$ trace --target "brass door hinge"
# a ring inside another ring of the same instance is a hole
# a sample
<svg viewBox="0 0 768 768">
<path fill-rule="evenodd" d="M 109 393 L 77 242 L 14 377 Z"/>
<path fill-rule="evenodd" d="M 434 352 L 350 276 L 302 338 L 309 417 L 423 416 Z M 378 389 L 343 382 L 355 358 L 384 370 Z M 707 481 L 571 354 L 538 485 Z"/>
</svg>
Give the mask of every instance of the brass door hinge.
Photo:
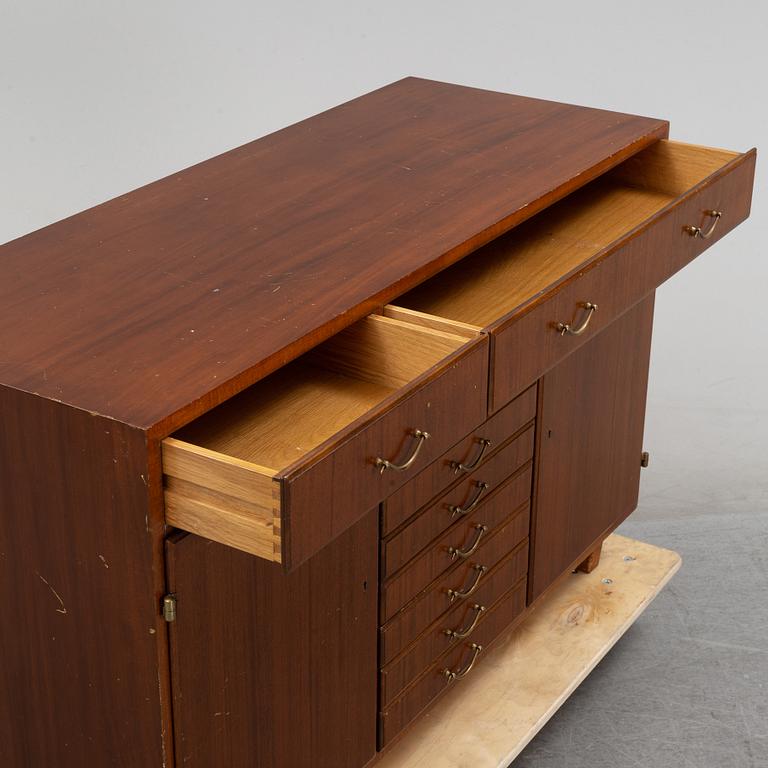
<svg viewBox="0 0 768 768">
<path fill-rule="evenodd" d="M 177 599 L 175 594 L 168 594 L 163 598 L 162 607 L 162 614 L 165 621 L 170 623 L 175 621 L 177 616 Z"/>
<path fill-rule="evenodd" d="M 649 466 L 649 452 L 645 451 L 641 453 L 641 467 L 645 468 Z"/>
</svg>

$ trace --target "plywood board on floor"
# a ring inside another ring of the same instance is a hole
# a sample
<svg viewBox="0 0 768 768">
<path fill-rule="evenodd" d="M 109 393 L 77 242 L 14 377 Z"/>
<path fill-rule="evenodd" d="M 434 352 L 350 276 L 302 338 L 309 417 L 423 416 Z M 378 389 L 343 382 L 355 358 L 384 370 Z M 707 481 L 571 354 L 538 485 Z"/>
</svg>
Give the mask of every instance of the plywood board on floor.
<svg viewBox="0 0 768 768">
<path fill-rule="evenodd" d="M 499 644 L 470 676 L 456 684 L 456 690 L 440 701 L 375 764 L 377 768 L 506 768 L 517 756 L 652 601 L 680 567 L 682 558 L 675 552 L 615 534 L 606 539 L 600 564 L 591 574 L 575 573 L 544 598 L 522 625 Z"/>
</svg>

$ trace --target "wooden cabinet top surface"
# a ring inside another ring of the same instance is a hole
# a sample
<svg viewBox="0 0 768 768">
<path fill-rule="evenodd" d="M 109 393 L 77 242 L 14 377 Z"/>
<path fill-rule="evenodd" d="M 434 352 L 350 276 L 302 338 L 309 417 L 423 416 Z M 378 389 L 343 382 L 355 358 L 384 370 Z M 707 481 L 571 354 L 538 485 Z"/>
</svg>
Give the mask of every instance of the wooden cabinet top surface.
<svg viewBox="0 0 768 768">
<path fill-rule="evenodd" d="M 0 247 L 0 302 L 5 311 L 0 329 L 0 383 L 150 430 L 161 437 L 292 359 L 667 134 L 665 121 L 408 78 L 18 239 Z"/>
</svg>

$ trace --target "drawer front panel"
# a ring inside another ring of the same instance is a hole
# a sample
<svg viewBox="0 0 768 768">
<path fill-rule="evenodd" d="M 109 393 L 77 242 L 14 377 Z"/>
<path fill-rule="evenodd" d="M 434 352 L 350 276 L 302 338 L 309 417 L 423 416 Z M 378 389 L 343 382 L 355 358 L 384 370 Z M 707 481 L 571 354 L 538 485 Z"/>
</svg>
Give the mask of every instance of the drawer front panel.
<svg viewBox="0 0 768 768">
<path fill-rule="evenodd" d="M 745 219 L 749 215 L 755 155 L 749 154 L 738 158 L 627 236 L 623 241 L 612 246 L 609 253 L 569 279 L 555 295 L 523 314 L 492 327 L 492 371 L 490 412 L 498 410 L 519 392 L 590 339 L 622 313 L 637 303 L 690 261 Z M 582 335 L 561 335 L 557 329 L 558 322 L 578 326 L 587 320 L 586 301 L 598 305 Z M 712 221 L 704 212 L 712 210 L 723 211 L 711 238 L 692 237 L 688 230 L 690 226 L 709 227 Z"/>
<path fill-rule="evenodd" d="M 487 565 L 488 569 L 482 576 L 475 591 L 467 598 L 451 601 L 447 590 L 467 588 L 475 581 L 474 572 L 471 579 L 465 568 L 448 572 L 418 596 L 384 625 L 380 632 L 380 663 L 384 665 L 417 639 L 433 622 L 460 603 L 471 606 L 476 602 L 475 596 L 484 587 L 486 582 L 492 582 L 497 576 L 510 587 L 527 571 L 528 562 L 527 545 L 519 545 L 513 557 L 508 557 L 510 550 L 507 526 L 486 543 L 484 552 L 482 547 L 473 563 Z M 529 516 L 529 506 L 522 512 L 522 516 Z M 509 525 L 516 526 L 520 521 L 512 520 Z"/>
<path fill-rule="evenodd" d="M 508 567 L 498 567 L 486 583 L 476 592 L 471 601 L 466 601 L 447 612 L 435 622 L 410 646 L 384 666 L 381 671 L 381 700 L 383 707 L 397 696 L 410 682 L 418 677 L 436 659 L 452 647 L 463 641 L 473 637 L 476 629 L 497 600 L 509 590 L 512 584 L 526 583 L 527 541 L 521 544 L 509 557 Z"/>
<path fill-rule="evenodd" d="M 474 465 L 481 455 L 484 440 L 490 442 L 478 466 L 489 460 L 493 452 L 510 437 L 535 418 L 536 404 L 536 387 L 532 386 L 457 444 L 450 448 L 447 452 L 387 498 L 383 508 L 382 521 L 382 536 L 388 536 L 423 506 L 462 477 L 462 470 L 456 471 L 456 464 Z"/>
<path fill-rule="evenodd" d="M 288 472 L 282 480 L 282 515 L 283 561 L 294 568 L 350 526 L 368 509 L 381 501 L 439 456 L 463 434 L 467 433 L 484 420 L 487 406 L 487 344 L 484 338 L 470 343 L 466 353 L 455 359 L 436 377 L 324 454 Z M 386 470 L 382 473 L 375 463 L 378 457 L 402 464 L 414 453 L 419 441 L 413 437 L 414 430 L 422 430 L 431 436 L 421 445 L 415 460 L 405 471 Z"/>
<path fill-rule="evenodd" d="M 414 560 L 383 585 L 381 589 L 381 605 L 382 619 L 386 621 L 419 592 L 425 588 L 437 577 L 456 563 L 473 559 L 475 553 L 479 555 L 484 540 L 492 536 L 517 509 L 522 513 L 514 517 L 516 523 L 507 534 L 510 549 L 528 536 L 527 505 L 530 498 L 530 470 L 526 470 L 521 479 L 508 481 L 470 514 L 459 520 L 435 540 Z"/>
<path fill-rule="evenodd" d="M 467 558 L 454 560 L 452 566 L 446 550 L 450 545 L 469 546 L 468 540 L 477 541 L 477 532 L 464 530 L 464 535 L 453 539 L 449 534 L 436 546 L 415 562 L 410 575 L 414 582 L 420 582 L 425 591 L 436 588 L 441 591 L 448 608 L 457 598 L 454 593 L 461 595 L 473 593 L 487 575 L 491 567 L 528 535 L 530 523 L 530 503 L 526 502 L 524 506 L 513 510 L 506 520 L 490 526 L 490 535 L 481 538 L 479 545 Z M 382 624 L 393 617 L 413 597 L 419 603 L 418 590 L 411 588 L 410 580 L 401 575 L 391 585 L 382 587 L 380 609 Z M 501 509 L 509 515 L 510 510 L 502 500 Z M 489 507 L 495 517 L 499 511 Z M 444 563 L 449 560 L 449 569 L 444 569 Z M 438 576 L 430 578 L 435 570 Z M 430 624 L 428 619 L 423 627 Z M 430 587 L 430 582 L 437 587 Z"/>
<path fill-rule="evenodd" d="M 411 685 L 400 697 L 383 709 L 380 716 L 380 746 L 384 746 L 426 707 L 432 701 L 443 692 L 461 684 L 461 678 L 471 674 L 474 664 L 480 664 L 490 645 L 522 614 L 525 606 L 525 582 L 512 589 L 483 619 L 472 638 L 465 640 L 439 658 L 420 679 Z M 446 672 L 452 672 L 457 676 L 453 679 L 447 676 Z"/>
<path fill-rule="evenodd" d="M 462 512 L 456 510 L 469 510 L 468 514 L 463 514 L 465 519 L 484 506 L 497 489 L 513 474 L 517 472 L 533 456 L 534 431 L 531 427 L 502 449 L 497 454 L 411 520 L 408 525 L 382 543 L 382 572 L 385 578 L 389 578 L 405 565 L 438 536 L 457 521 Z M 530 475 L 529 471 L 527 487 L 523 477 L 516 478 L 522 496 L 516 506 L 530 495 Z"/>
</svg>

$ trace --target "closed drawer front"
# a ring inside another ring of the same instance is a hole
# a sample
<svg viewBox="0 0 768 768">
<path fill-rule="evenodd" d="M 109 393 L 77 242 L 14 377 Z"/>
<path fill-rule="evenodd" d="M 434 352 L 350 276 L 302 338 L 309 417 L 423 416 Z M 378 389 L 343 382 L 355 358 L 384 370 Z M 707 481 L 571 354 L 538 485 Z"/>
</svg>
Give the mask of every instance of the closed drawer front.
<svg viewBox="0 0 768 768">
<path fill-rule="evenodd" d="M 455 563 L 468 560 L 480 553 L 484 540 L 492 536 L 499 527 L 516 511 L 523 512 L 523 506 L 529 503 L 532 471 L 529 465 L 525 470 L 499 487 L 470 513 L 459 519 L 426 547 L 421 554 L 381 586 L 381 603 L 382 619 L 386 621 L 414 596 Z M 512 548 L 528 535 L 528 520 L 525 514 L 519 514 L 515 517 L 517 524 L 509 535 L 509 543 Z"/>
<path fill-rule="evenodd" d="M 474 634 L 487 613 L 494 605 L 512 586 L 526 579 L 528 544 L 526 539 L 494 571 L 468 602 L 464 601 L 444 614 L 417 638 L 415 642 L 381 668 L 380 700 L 383 708 L 401 692 L 409 683 L 420 675 L 440 656 L 452 647 L 470 638 L 474 638 Z"/>
<path fill-rule="evenodd" d="M 374 315 L 347 329 L 164 441 L 163 453 L 166 493 L 167 523 L 295 568 L 436 458 L 485 418 L 487 390 L 487 341 L 414 326 L 389 318 Z"/>
<path fill-rule="evenodd" d="M 442 456 L 389 496 L 383 506 L 382 523 L 382 536 L 388 536 L 400 526 L 418 510 L 468 473 L 483 465 L 504 442 L 535 418 L 536 406 L 536 386 L 531 386 L 525 391 L 460 442 L 452 447 Z"/>
<path fill-rule="evenodd" d="M 640 153 L 398 300 L 405 307 L 482 328 L 491 333 L 490 413 L 504 406 L 509 400 L 593 336 L 748 216 L 751 202 L 755 157 L 754 151 L 744 154 L 661 141 Z"/>
<path fill-rule="evenodd" d="M 514 547 L 510 544 L 522 526 L 528 528 L 530 508 L 527 504 L 522 512 L 516 513 L 509 523 L 488 540 L 471 560 L 445 573 L 381 627 L 380 636 L 380 664 L 384 665 L 410 645 L 435 621 L 445 613 L 459 604 L 475 605 L 475 595 L 487 582 L 491 582 L 499 570 L 504 572 L 501 579 L 507 579 L 510 586 L 519 578 L 519 567 L 527 568 L 527 555 L 524 547 L 519 545 L 513 558 L 506 557 Z M 456 597 L 452 600 L 450 590 L 469 593 L 466 597 Z M 485 571 L 474 566 L 483 566 Z"/>
<path fill-rule="evenodd" d="M 460 686 L 463 678 L 471 675 L 474 667 L 482 661 L 490 646 L 523 612 L 525 605 L 525 581 L 511 590 L 482 620 L 472 638 L 465 640 L 445 653 L 415 682 L 398 698 L 383 709 L 380 715 L 380 746 L 384 746 L 440 694 L 449 689 Z M 472 718 L 472 713 L 467 713 L 468 720 Z"/>
<path fill-rule="evenodd" d="M 461 516 L 465 517 L 484 505 L 487 499 L 514 473 L 533 456 L 534 430 L 531 426 L 499 451 L 489 460 L 416 515 L 407 525 L 382 543 L 382 573 L 386 579 L 392 576 L 446 529 L 457 521 Z M 518 484 L 525 494 L 526 499 L 530 491 L 530 481 L 526 490 L 523 478 L 518 478 Z"/>
</svg>

